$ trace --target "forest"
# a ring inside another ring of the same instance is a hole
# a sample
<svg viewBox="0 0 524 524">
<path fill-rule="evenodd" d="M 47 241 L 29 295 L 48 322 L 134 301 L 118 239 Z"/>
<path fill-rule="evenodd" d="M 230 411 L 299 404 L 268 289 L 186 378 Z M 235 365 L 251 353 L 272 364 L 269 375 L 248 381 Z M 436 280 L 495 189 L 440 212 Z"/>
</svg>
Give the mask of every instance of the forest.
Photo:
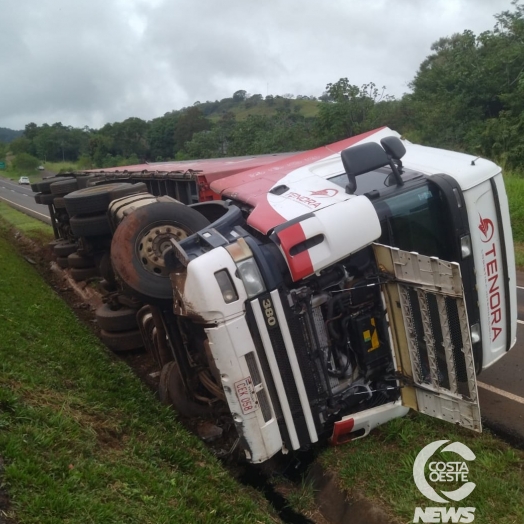
<svg viewBox="0 0 524 524">
<path fill-rule="evenodd" d="M 193 106 L 172 111 L 148 121 L 132 117 L 121 122 L 109 123 L 98 129 L 76 128 L 59 123 L 38 125 L 29 122 L 21 134 L 4 128 L 0 129 L 0 159 L 9 151 L 32 165 L 53 161 L 70 161 L 80 168 L 103 167 L 170 160 L 258 154 L 309 149 L 381 126 L 389 126 L 414 142 L 471 153 L 490 158 L 511 169 L 524 169 L 524 6 L 514 0 L 512 9 L 495 15 L 495 28 L 477 35 L 468 30 L 437 40 L 409 85 L 411 92 L 399 98 L 388 95 L 386 89 L 371 82 L 362 86 L 353 85 L 348 77 L 329 84 L 319 97 L 286 94 L 282 96 L 251 94 L 239 89 L 230 97 L 219 101 L 195 102 Z"/>
</svg>

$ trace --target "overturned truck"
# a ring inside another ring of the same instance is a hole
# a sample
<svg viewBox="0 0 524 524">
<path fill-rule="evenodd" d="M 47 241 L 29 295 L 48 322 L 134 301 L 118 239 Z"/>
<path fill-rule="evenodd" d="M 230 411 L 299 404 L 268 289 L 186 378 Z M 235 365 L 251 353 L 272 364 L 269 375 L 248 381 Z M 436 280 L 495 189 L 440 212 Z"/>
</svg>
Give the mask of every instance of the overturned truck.
<svg viewBox="0 0 524 524">
<path fill-rule="evenodd" d="M 516 336 L 515 264 L 507 200 L 500 167 L 481 158 L 411 144 L 386 127 L 317 149 L 297 154 L 237 160 L 237 164 L 216 161 L 210 185 L 202 181 L 206 170 L 189 170 L 172 177 L 159 166 L 82 173 L 49 182 L 37 198 L 51 207 L 57 239 L 54 246 L 63 267 L 77 266 L 103 277 L 107 303 L 96 312 L 105 342 L 116 351 L 145 346 L 161 369 L 160 394 L 186 416 L 213 418 L 227 414 L 238 432 L 238 442 L 248 461 L 259 464 L 280 452 L 303 449 L 324 438 L 336 444 L 367 435 L 371 429 L 412 409 L 479 431 L 481 427 L 475 375 L 511 350 Z"/>
</svg>

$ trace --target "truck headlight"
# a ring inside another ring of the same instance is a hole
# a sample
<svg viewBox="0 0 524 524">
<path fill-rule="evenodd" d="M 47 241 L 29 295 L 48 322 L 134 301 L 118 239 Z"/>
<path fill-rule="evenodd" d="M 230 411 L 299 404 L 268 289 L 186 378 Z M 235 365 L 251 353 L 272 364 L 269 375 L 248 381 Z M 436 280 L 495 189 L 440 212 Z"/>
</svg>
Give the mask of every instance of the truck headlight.
<svg viewBox="0 0 524 524">
<path fill-rule="evenodd" d="M 235 243 L 229 245 L 225 248 L 229 253 L 233 259 L 237 267 L 238 275 L 241 279 L 245 287 L 248 298 L 251 298 L 265 291 L 266 287 L 251 250 L 246 242 L 241 236 Z"/>
<path fill-rule="evenodd" d="M 266 290 L 265 285 L 255 260 L 252 257 L 236 263 L 239 275 L 243 282 L 246 289 L 246 292 L 249 298 L 251 298 L 258 295 Z"/>
<path fill-rule="evenodd" d="M 481 324 L 477 323 L 470 327 L 471 335 L 471 341 L 473 345 L 481 340 L 481 330 L 480 325 Z"/>
<path fill-rule="evenodd" d="M 466 235 L 460 238 L 461 254 L 463 259 L 468 257 L 471 255 L 472 251 L 471 243 L 471 239 L 470 235 Z"/>
</svg>

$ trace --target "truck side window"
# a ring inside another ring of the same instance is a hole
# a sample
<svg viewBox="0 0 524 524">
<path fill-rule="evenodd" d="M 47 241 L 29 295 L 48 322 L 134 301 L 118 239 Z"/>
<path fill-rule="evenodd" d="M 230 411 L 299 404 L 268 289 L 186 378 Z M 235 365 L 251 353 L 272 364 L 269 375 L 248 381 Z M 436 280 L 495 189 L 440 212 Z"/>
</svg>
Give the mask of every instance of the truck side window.
<svg viewBox="0 0 524 524">
<path fill-rule="evenodd" d="M 453 248 L 449 225 L 449 220 L 445 202 L 439 189 L 431 184 L 427 183 L 414 189 L 387 197 L 381 201 L 380 210 L 380 216 L 382 227 L 382 235 L 379 242 L 408 251 L 415 251 L 428 256 L 437 256 L 445 260 L 453 260 Z"/>
</svg>

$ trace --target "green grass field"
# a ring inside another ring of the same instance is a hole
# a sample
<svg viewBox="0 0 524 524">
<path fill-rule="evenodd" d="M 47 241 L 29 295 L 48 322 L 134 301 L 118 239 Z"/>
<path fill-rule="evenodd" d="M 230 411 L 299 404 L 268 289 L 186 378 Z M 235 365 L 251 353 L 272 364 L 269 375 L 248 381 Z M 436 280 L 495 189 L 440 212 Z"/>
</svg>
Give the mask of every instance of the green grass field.
<svg viewBox="0 0 524 524">
<path fill-rule="evenodd" d="M 0 218 L 0 454 L 4 464 L 1 483 L 10 495 L 12 507 L 9 515 L 19 523 L 152 523 L 274 522 L 265 503 L 257 494 L 236 483 L 195 436 L 191 435 L 177 422 L 175 412 L 162 405 L 128 368 L 104 347 L 26 261 L 17 254 L 8 239 L 6 222 Z M 20 222 L 19 228 L 34 231 L 32 226 Z"/>
<path fill-rule="evenodd" d="M 413 480 L 413 463 L 419 451 L 433 441 L 447 439 L 452 442 L 460 442 L 468 446 L 476 455 L 476 459 L 468 464 L 470 470 L 468 480 L 476 484 L 475 491 L 462 502 L 450 504 L 455 507 L 464 506 L 476 508 L 474 523 L 482 524 L 521 524 L 524 520 L 524 452 L 515 449 L 494 437 L 485 429 L 482 435 L 421 415 L 413 414 L 409 417 L 394 420 L 371 433 L 368 437 L 343 446 L 327 449 L 320 458 L 324 467 L 336 472 L 342 488 L 355 496 L 364 494 L 374 500 L 399 522 L 413 522 L 415 507 L 440 506 L 425 498 L 418 490 Z M 438 454 L 436 460 L 458 460 L 456 454 L 447 452 Z M 459 485 L 435 484 L 443 490 L 457 489 Z"/>
<path fill-rule="evenodd" d="M 28 216 L 14 209 L 4 202 L 0 201 L 0 217 L 25 235 L 33 240 L 45 243 L 54 239 L 53 231 L 51 226 Z"/>
</svg>

